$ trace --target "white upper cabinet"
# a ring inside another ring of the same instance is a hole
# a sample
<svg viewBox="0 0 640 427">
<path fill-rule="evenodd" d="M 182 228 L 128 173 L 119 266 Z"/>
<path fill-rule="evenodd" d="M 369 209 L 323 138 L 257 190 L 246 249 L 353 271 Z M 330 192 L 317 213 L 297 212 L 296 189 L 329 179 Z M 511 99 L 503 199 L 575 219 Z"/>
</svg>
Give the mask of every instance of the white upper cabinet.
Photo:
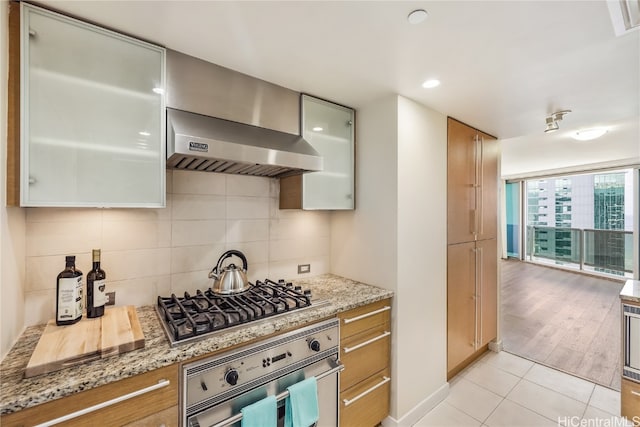
<svg viewBox="0 0 640 427">
<path fill-rule="evenodd" d="M 164 86 L 165 49 L 73 19 L 22 3 L 21 18 L 21 132 L 20 147 L 21 161 L 20 196 L 21 206 L 134 207 L 165 207 L 165 115 Z"/>
<path fill-rule="evenodd" d="M 302 174 L 302 208 L 311 210 L 315 209 L 342 210 L 354 209 L 354 202 L 355 190 L 354 185 L 355 143 L 355 113 L 353 109 L 306 95 L 302 95 L 302 135 L 320 154 L 323 158 L 323 171 Z"/>
</svg>

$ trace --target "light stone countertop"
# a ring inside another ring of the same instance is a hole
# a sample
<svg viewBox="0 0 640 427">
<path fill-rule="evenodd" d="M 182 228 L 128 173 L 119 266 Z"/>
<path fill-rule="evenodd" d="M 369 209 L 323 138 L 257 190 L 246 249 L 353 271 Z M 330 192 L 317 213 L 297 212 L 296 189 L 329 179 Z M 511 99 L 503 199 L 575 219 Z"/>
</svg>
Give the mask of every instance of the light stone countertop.
<svg viewBox="0 0 640 427">
<path fill-rule="evenodd" d="M 626 301 L 640 303 L 640 281 L 634 280 L 627 280 L 620 293 L 620 298 L 622 301 Z"/>
<path fill-rule="evenodd" d="M 306 289 L 311 289 L 313 301 L 328 300 L 330 304 L 324 304 L 317 307 L 293 312 L 273 319 L 269 322 L 257 324 L 248 323 L 245 327 L 218 333 L 214 336 L 203 340 L 171 347 L 162 327 L 154 306 L 147 306 L 136 308 L 145 338 L 145 348 L 30 378 L 23 378 L 26 366 L 45 327 L 40 325 L 27 328 L 0 365 L 0 391 L 1 403 L 0 414 L 7 414 L 136 375 L 176 363 L 184 362 L 196 357 L 282 331 L 303 326 L 308 323 L 335 316 L 338 313 L 394 296 L 392 291 L 358 282 L 338 276 L 328 274 L 304 279 L 297 279 L 292 282 Z"/>
</svg>

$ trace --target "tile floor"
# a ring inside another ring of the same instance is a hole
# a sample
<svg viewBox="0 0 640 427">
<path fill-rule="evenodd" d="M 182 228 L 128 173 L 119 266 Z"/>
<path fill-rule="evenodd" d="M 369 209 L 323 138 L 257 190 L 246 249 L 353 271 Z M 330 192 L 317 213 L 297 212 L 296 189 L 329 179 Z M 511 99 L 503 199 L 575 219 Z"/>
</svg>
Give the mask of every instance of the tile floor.
<svg viewBox="0 0 640 427">
<path fill-rule="evenodd" d="M 620 393 L 593 383 L 547 367 L 503 351 L 499 353 L 489 352 L 450 381 L 450 392 L 448 397 L 418 422 L 413 427 L 429 427 L 448 426 L 459 427 L 472 426 L 476 427 L 559 426 L 571 427 L 594 426 L 626 427 L 633 425 L 620 417 Z"/>
</svg>

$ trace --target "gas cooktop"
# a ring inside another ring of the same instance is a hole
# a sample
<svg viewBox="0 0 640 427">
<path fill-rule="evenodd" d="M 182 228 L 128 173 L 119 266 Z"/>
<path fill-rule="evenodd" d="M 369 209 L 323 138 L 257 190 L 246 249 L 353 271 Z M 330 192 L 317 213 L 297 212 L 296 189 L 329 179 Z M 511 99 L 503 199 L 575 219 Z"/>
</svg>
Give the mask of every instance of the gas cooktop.
<svg viewBox="0 0 640 427">
<path fill-rule="evenodd" d="M 267 279 L 263 281 L 257 281 L 246 291 L 238 294 L 222 295 L 214 293 L 211 288 L 204 291 L 196 290 L 194 295 L 185 292 L 184 296 L 179 297 L 173 294 L 169 297 L 159 296 L 156 310 L 172 347 L 181 344 L 209 337 L 219 331 L 224 331 L 253 322 L 266 320 L 298 310 L 312 307 L 311 296 L 311 291 L 292 284 L 283 280 L 277 282 Z M 314 302 L 314 307 L 322 305 Z"/>
</svg>

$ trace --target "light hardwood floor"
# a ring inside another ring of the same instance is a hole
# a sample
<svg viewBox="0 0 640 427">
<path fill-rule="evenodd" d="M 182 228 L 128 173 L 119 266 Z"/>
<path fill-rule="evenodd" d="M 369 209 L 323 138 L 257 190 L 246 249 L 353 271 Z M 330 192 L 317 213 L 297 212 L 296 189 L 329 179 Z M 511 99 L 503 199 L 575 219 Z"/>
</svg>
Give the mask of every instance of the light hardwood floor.
<svg viewBox="0 0 640 427">
<path fill-rule="evenodd" d="M 619 293 L 624 283 L 546 267 L 514 260 L 503 260 L 501 264 L 501 334 L 505 350 L 509 352 L 620 391 L 621 323 Z"/>
</svg>

